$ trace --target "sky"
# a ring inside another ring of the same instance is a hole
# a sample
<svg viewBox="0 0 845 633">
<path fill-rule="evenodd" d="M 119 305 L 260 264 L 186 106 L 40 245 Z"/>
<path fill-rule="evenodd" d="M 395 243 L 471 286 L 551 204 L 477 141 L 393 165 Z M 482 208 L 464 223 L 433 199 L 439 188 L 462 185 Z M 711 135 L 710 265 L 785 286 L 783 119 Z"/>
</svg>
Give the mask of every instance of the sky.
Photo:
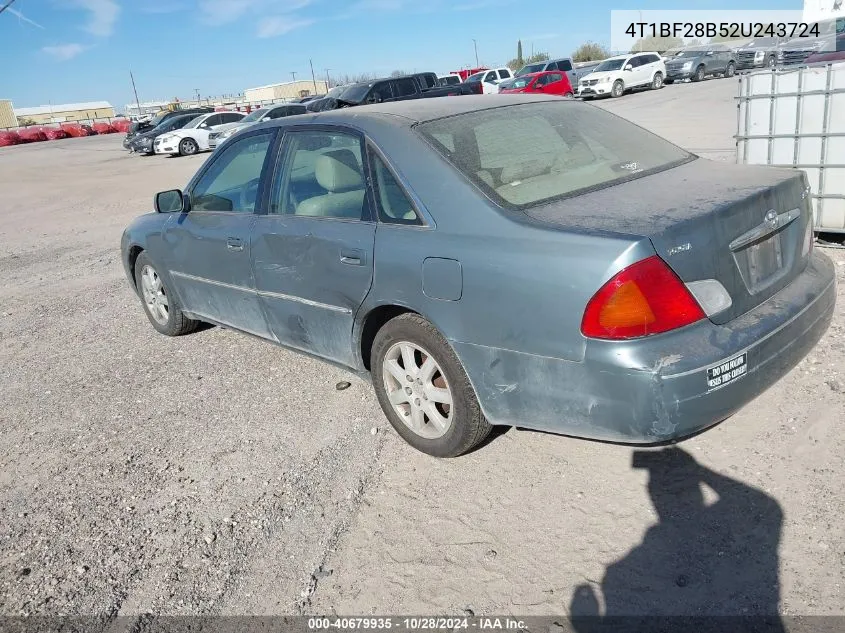
<svg viewBox="0 0 845 633">
<path fill-rule="evenodd" d="M 547 52 L 553 57 L 566 56 L 585 40 L 610 44 L 610 10 L 615 9 L 651 10 L 680 8 L 678 0 L 536 0 L 529 3 L 513 0 L 16 0 L 0 17 L 0 99 L 11 99 L 16 107 L 107 100 L 120 112 L 134 99 L 129 75 L 132 70 L 141 101 L 193 98 L 198 88 L 202 97 L 243 92 L 247 88 L 291 80 L 311 77 L 310 59 L 318 79 L 346 74 L 432 71 L 442 73 L 475 65 L 475 45 L 481 65 L 499 66 L 516 56 L 516 40 L 521 39 L 526 57 L 532 50 Z M 802 9 L 804 0 L 743 0 L 738 8 L 735 0 L 683 0 L 682 9 Z"/>
</svg>

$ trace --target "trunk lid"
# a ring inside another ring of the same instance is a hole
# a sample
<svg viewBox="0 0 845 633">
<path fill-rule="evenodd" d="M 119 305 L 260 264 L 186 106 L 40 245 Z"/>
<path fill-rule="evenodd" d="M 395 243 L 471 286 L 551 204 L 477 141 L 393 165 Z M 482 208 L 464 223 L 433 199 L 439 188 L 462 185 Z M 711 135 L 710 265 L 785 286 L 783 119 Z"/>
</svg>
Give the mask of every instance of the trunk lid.
<svg viewBox="0 0 845 633">
<path fill-rule="evenodd" d="M 648 238 L 658 254 L 684 282 L 717 279 L 731 295 L 732 306 L 710 317 L 713 322 L 723 324 L 749 311 L 782 289 L 802 272 L 809 259 L 803 249 L 806 233 L 812 221 L 806 175 L 799 170 L 729 164 L 700 158 L 675 168 L 570 199 L 536 207 L 525 211 L 529 216 L 549 226 L 613 233 Z"/>
</svg>

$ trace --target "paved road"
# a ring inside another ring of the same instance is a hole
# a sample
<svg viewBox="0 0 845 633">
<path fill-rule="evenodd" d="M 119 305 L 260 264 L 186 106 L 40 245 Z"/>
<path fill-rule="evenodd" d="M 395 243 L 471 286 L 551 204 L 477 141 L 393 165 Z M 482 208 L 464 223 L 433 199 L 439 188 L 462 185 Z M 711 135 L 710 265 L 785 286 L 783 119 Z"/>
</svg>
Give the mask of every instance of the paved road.
<svg viewBox="0 0 845 633">
<path fill-rule="evenodd" d="M 457 460 L 433 460 L 409 449 L 386 424 L 369 386 L 355 378 L 345 392 L 334 385 L 350 377 L 333 368 L 217 327 L 178 340 L 159 336 L 149 326 L 123 277 L 117 251 L 121 230 L 132 217 L 149 208 L 153 192 L 183 185 L 204 159 L 137 158 L 122 153 L 117 137 L 95 137 L 0 149 L 0 430 L 0 513 L 0 613 L 356 613 L 494 612 L 559 614 L 596 604 L 618 612 L 646 607 L 656 595 L 665 610 L 842 614 L 845 603 L 845 538 L 842 531 L 845 402 L 843 301 L 827 339 L 798 369 L 732 419 L 664 457 L 669 467 L 632 468 L 633 449 L 515 430 L 499 434 L 483 449 Z M 715 79 L 699 85 L 676 85 L 599 104 L 710 157 L 732 160 L 735 82 Z M 843 280 L 845 258 L 835 252 Z"/>
</svg>

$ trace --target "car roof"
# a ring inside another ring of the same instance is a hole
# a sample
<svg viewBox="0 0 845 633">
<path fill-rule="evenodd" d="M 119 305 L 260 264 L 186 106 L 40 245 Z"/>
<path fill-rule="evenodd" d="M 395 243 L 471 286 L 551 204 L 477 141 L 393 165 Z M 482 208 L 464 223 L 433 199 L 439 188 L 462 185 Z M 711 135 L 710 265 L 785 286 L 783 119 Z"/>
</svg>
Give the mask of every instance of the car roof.
<svg viewBox="0 0 845 633">
<path fill-rule="evenodd" d="M 502 94 L 498 95 L 464 95 L 455 98 L 437 97 L 387 102 L 309 113 L 312 118 L 306 120 L 316 125 L 329 124 L 360 126 L 370 120 L 405 127 L 437 119 L 502 107 L 531 103 L 548 102 L 574 104 L 578 108 L 581 104 L 555 96 L 519 94 Z M 290 119 L 279 119 L 261 124 L 261 128 L 287 125 L 291 123 Z M 297 123 L 302 123 L 304 119 L 299 116 Z"/>
</svg>

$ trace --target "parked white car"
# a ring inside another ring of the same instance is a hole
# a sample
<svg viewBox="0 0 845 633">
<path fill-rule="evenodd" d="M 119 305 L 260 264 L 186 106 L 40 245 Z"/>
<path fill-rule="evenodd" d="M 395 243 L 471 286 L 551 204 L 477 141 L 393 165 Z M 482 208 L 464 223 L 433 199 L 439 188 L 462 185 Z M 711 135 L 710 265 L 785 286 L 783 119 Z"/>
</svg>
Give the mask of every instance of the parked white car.
<svg viewBox="0 0 845 633">
<path fill-rule="evenodd" d="M 465 82 L 481 82 L 483 94 L 494 94 L 498 93 L 498 88 L 497 84 L 501 81 L 513 78 L 513 73 L 507 68 L 496 68 L 483 71 L 470 75 Z"/>
<path fill-rule="evenodd" d="M 199 116 L 183 128 L 157 137 L 154 143 L 154 152 L 158 154 L 181 155 L 192 155 L 202 151 L 209 151 L 209 135 L 211 131 L 223 125 L 240 121 L 247 115 L 243 112 L 228 111 L 224 112 L 213 112 Z"/>
<path fill-rule="evenodd" d="M 665 64 L 660 55 L 654 51 L 616 56 L 604 60 L 592 72 L 580 79 L 578 87 L 577 96 L 589 99 L 598 96 L 606 96 L 619 97 L 626 91 L 634 88 L 647 87 L 654 89 L 659 89 L 663 87 L 666 74 Z"/>
</svg>

